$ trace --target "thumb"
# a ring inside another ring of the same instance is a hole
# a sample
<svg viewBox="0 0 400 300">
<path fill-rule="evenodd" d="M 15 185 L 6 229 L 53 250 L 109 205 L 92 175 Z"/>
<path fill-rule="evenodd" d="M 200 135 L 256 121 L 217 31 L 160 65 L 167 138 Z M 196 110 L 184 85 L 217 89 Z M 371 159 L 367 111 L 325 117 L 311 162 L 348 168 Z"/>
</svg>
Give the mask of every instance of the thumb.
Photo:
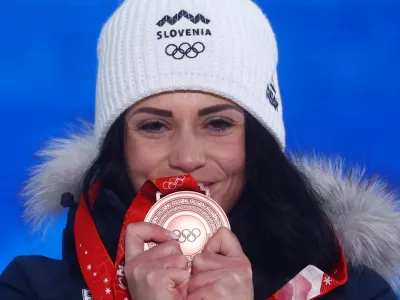
<svg viewBox="0 0 400 300">
<path fill-rule="evenodd" d="M 202 252 L 208 253 L 206 252 L 220 254 L 226 256 L 234 257 L 243 256 L 244 254 L 240 243 L 236 236 L 228 229 L 222 226 L 209 240 L 205 246 Z"/>
<path fill-rule="evenodd" d="M 178 236 L 172 232 L 158 225 L 146 222 L 130 223 L 126 228 L 125 241 L 125 259 L 126 261 L 130 260 L 134 258 L 144 251 L 144 244 L 148 242 L 163 243 L 172 240 L 178 239 Z"/>
</svg>

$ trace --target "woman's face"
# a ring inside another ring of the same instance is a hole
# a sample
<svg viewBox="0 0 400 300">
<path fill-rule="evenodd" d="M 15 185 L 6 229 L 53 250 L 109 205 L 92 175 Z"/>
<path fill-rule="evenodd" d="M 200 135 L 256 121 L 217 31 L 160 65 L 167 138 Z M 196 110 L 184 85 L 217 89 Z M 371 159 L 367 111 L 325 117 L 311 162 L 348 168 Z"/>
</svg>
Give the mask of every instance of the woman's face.
<svg viewBox="0 0 400 300">
<path fill-rule="evenodd" d="M 244 184 L 245 152 L 245 123 L 243 110 L 232 102 L 210 94 L 194 92 L 176 92 L 160 94 L 146 99 L 133 106 L 126 115 L 126 132 L 125 153 L 133 186 L 137 192 L 146 180 L 162 177 L 175 176 L 190 173 L 196 181 L 204 183 L 210 189 L 211 197 L 228 213 L 238 199 Z"/>
</svg>

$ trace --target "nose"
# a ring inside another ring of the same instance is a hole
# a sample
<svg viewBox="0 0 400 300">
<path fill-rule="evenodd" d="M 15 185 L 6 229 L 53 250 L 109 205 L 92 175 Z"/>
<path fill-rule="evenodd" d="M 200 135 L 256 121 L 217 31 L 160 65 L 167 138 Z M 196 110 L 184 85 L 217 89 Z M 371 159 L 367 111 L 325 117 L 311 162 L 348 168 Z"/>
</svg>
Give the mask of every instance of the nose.
<svg viewBox="0 0 400 300">
<path fill-rule="evenodd" d="M 181 133 L 173 140 L 171 154 L 170 152 L 169 161 L 170 167 L 183 173 L 191 173 L 200 168 L 204 166 L 206 162 L 206 158 L 204 150 L 204 146 L 195 135 L 192 131 L 187 131 Z"/>
</svg>

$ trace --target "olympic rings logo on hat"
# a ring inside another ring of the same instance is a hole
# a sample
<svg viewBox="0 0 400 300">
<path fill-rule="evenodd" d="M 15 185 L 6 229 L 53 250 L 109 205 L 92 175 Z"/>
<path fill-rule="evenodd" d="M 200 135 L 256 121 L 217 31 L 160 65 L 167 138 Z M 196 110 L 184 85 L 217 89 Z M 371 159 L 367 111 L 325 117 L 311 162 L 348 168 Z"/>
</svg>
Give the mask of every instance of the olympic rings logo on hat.
<svg viewBox="0 0 400 300">
<path fill-rule="evenodd" d="M 179 60 L 184 58 L 185 56 L 192 59 L 196 57 L 205 50 L 205 46 L 202 42 L 197 42 L 192 45 L 186 42 L 184 42 L 178 46 L 174 44 L 170 44 L 165 48 L 165 52 L 168 56 L 172 56 L 175 59 Z"/>
<path fill-rule="evenodd" d="M 182 230 L 182 232 L 179 230 L 174 230 L 173 232 L 179 237 L 178 241 L 181 243 L 183 243 L 187 241 L 190 242 L 194 242 L 198 239 L 197 238 L 201 236 L 201 232 L 200 229 L 196 228 L 195 228 L 191 230 L 187 229 Z"/>
<path fill-rule="evenodd" d="M 163 188 L 166 189 L 174 189 L 178 187 L 183 185 L 185 177 L 186 176 L 177 176 L 179 177 L 170 178 L 169 181 L 167 181 L 163 182 Z"/>
</svg>

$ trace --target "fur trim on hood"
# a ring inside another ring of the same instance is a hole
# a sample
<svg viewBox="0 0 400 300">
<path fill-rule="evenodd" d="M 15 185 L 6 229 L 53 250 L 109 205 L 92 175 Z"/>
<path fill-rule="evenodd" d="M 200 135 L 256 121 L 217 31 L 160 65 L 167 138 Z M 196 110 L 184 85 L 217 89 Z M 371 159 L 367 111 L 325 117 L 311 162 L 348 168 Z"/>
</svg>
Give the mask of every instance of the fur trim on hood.
<svg viewBox="0 0 400 300">
<path fill-rule="evenodd" d="M 72 193 L 77 201 L 79 200 L 82 188 L 81 184 L 85 173 L 96 157 L 98 152 L 97 141 L 93 133 L 93 126 L 87 123 L 83 123 L 82 129 L 78 128 L 76 133 L 69 133 L 66 138 L 50 140 L 36 155 L 44 161 L 33 168 L 25 186 L 22 191 L 21 195 L 25 200 L 23 204 L 24 208 L 23 218 L 30 224 L 33 232 L 41 230 L 45 233 L 54 220 L 55 221 L 64 209 L 61 205 L 61 197 L 63 193 L 68 192 Z"/>
<path fill-rule="evenodd" d="M 399 198 L 393 193 L 389 191 L 385 183 L 376 179 L 372 180 L 365 178 L 363 170 L 355 168 L 346 170 L 342 160 L 314 156 L 312 157 L 291 157 L 295 163 L 312 181 L 316 189 L 327 200 L 322 205 L 331 220 L 335 231 L 343 247 L 349 265 L 354 268 L 367 267 L 374 270 L 382 276 L 389 282 L 396 292 L 400 292 L 400 283 L 398 279 L 400 272 L 400 213 L 398 208 Z M 27 199 L 24 205 L 24 218 L 32 224 L 33 230 L 46 229 L 63 209 L 60 204 L 61 196 L 64 192 L 72 192 L 78 202 L 81 192 L 81 181 L 86 171 L 97 155 L 97 142 L 93 135 L 91 127 L 85 126 L 84 132 L 79 134 L 71 134 L 67 138 L 53 140 L 38 154 L 46 160 L 34 168 L 32 173 L 23 192 L 23 196 Z"/>
</svg>

